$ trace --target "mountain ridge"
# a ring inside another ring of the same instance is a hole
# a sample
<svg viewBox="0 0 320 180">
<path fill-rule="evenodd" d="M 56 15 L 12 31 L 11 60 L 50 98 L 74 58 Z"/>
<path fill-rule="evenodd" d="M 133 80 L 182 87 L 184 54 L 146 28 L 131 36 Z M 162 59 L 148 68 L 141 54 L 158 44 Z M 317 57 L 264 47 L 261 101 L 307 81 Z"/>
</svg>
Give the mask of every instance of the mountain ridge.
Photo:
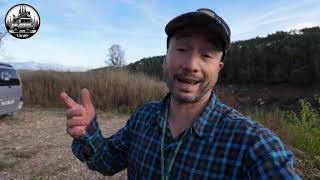
<svg viewBox="0 0 320 180">
<path fill-rule="evenodd" d="M 82 72 L 89 70 L 90 69 L 85 67 L 79 66 L 68 66 L 59 64 L 51 63 L 39 63 L 34 61 L 16 62 L 2 61 L 5 63 L 11 64 L 13 66 L 18 70 L 29 70 L 33 71 L 42 70 L 59 71 Z"/>
</svg>

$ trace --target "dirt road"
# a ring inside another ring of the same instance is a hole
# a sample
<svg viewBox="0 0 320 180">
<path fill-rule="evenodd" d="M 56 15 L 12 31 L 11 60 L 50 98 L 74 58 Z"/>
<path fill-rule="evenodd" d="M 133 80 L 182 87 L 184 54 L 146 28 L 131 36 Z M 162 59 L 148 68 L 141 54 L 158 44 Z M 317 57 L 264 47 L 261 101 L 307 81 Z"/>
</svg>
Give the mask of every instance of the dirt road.
<svg viewBox="0 0 320 180">
<path fill-rule="evenodd" d="M 126 171 L 121 172 L 111 177 L 105 177 L 95 172 L 91 171 L 72 154 L 70 147 L 72 140 L 65 132 L 65 125 L 66 121 L 63 110 L 49 110 L 25 108 L 24 110 L 17 113 L 13 116 L 9 116 L 0 118 L 0 180 L 7 179 L 94 179 L 126 179 Z M 101 121 L 100 126 L 104 135 L 108 136 L 123 126 L 127 119 L 127 116 L 122 115 L 112 115 L 100 112 L 98 115 L 99 121 Z"/>
</svg>

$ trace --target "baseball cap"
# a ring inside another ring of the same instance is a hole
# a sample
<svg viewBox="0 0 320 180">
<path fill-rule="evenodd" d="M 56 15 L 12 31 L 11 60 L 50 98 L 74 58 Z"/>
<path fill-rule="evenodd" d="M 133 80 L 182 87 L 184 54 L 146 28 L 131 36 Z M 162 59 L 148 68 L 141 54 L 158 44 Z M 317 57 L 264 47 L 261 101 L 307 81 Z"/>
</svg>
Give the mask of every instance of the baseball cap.
<svg viewBox="0 0 320 180">
<path fill-rule="evenodd" d="M 210 9 L 204 8 L 200 8 L 202 9 L 199 9 L 194 12 L 188 12 L 180 15 L 171 20 L 165 27 L 165 31 L 168 37 L 167 38 L 167 46 L 168 48 L 169 41 L 172 36 L 176 31 L 188 26 L 196 27 L 199 26 L 205 28 L 207 28 L 211 33 L 211 31 L 216 34 L 218 34 L 222 41 L 222 46 L 224 53 L 230 46 L 230 36 L 231 34 L 230 29 L 226 22 L 212 10 Z"/>
</svg>

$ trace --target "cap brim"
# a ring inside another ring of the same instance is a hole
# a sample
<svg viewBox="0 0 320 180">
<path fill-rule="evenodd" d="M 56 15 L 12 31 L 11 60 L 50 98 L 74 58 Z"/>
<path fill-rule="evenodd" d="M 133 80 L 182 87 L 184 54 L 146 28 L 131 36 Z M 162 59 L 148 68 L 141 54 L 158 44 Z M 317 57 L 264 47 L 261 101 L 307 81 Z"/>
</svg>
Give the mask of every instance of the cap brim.
<svg viewBox="0 0 320 180">
<path fill-rule="evenodd" d="M 169 37 L 173 35 L 176 31 L 186 27 L 202 27 L 208 29 L 208 31 L 217 34 L 222 37 L 223 41 L 224 48 L 225 50 L 229 48 L 230 44 L 230 38 L 225 29 L 219 22 L 218 20 L 213 17 L 212 17 L 200 12 L 190 12 L 181 15 L 173 19 L 166 25 L 165 30 L 165 31 L 168 36 Z"/>
</svg>

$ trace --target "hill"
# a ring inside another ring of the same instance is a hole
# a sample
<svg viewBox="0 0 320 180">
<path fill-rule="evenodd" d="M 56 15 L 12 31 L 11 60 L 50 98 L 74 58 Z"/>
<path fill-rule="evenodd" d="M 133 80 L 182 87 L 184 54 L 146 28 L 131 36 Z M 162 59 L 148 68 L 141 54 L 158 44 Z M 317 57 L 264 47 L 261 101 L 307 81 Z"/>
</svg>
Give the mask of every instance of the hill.
<svg viewBox="0 0 320 180">
<path fill-rule="evenodd" d="M 298 30 L 294 30 L 287 32 L 280 31 L 263 38 L 259 37 L 242 41 L 233 42 L 224 60 L 225 65 L 220 75 L 220 82 L 224 83 L 249 84 L 277 84 L 282 83 L 306 85 L 320 82 L 320 27 L 314 27 Z M 129 64 L 127 67 L 130 71 L 137 72 L 143 72 L 149 75 L 161 78 L 162 68 L 161 66 L 163 61 L 164 56 L 153 56 L 155 57 L 144 58 L 134 63 Z"/>
</svg>

